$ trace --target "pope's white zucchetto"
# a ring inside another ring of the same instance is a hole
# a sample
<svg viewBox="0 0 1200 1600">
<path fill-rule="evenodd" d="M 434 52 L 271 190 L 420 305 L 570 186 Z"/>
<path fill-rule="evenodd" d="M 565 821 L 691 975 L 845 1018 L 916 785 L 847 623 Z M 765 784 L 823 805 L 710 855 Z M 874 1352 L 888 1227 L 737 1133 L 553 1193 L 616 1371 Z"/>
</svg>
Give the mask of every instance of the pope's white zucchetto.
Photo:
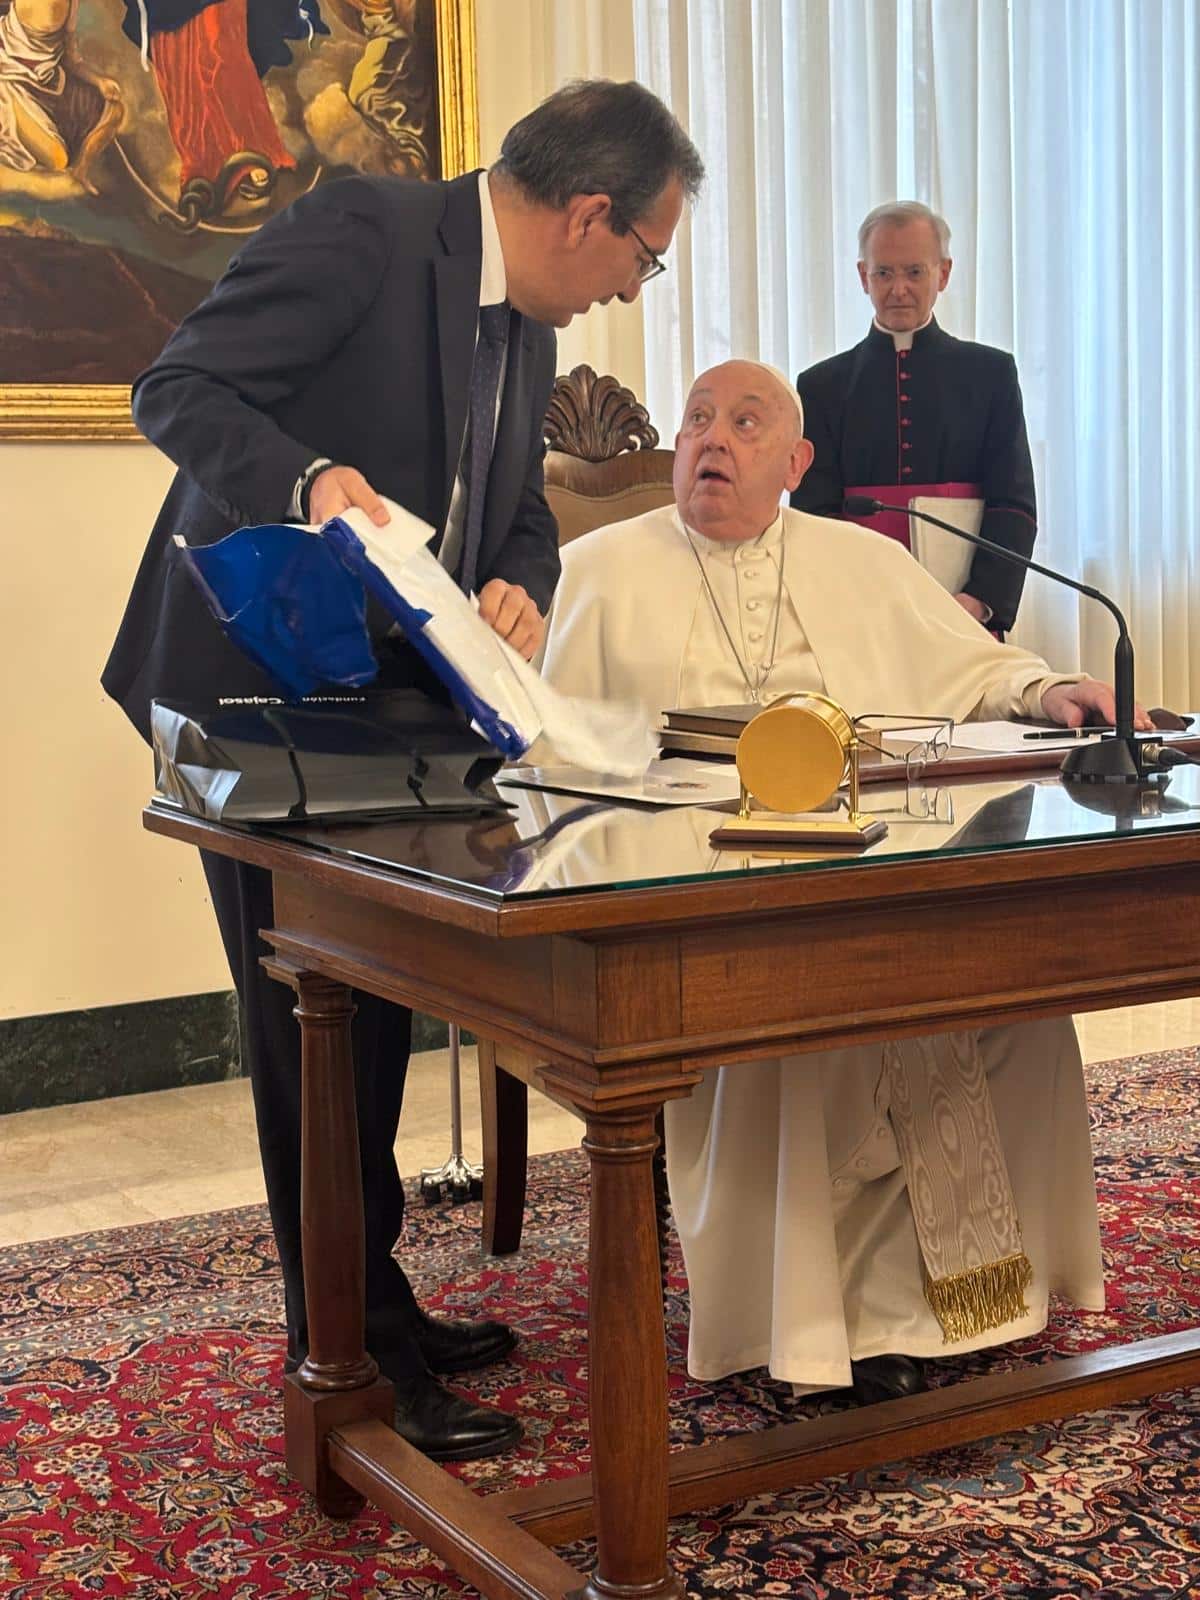
<svg viewBox="0 0 1200 1600">
<path fill-rule="evenodd" d="M 804 426 L 804 414 L 801 399 L 796 389 L 780 369 L 771 364 L 748 358 L 729 357 L 725 362 L 716 364 L 721 366 L 735 363 L 757 368 L 767 374 L 780 388 L 796 410 L 802 433 Z"/>
<path fill-rule="evenodd" d="M 796 409 L 802 432 L 804 425 L 804 415 L 802 403 L 799 394 L 794 386 L 780 369 L 771 364 L 758 361 L 749 361 L 748 364 L 759 368 L 768 374 L 773 378 Z"/>
</svg>

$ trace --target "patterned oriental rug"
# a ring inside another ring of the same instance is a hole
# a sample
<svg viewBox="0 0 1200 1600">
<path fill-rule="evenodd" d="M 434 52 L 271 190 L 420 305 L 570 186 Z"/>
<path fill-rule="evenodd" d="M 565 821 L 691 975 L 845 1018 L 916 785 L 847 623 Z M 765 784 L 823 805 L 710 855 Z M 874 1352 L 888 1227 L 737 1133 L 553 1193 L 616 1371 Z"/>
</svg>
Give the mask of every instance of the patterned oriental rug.
<svg viewBox="0 0 1200 1600">
<path fill-rule="evenodd" d="M 242 1600 L 304 1596 L 436 1599 L 473 1593 L 404 1533 L 370 1510 L 348 1524 L 327 1521 L 290 1482 L 281 1458 L 281 1301 L 265 1209 L 248 1208 L 0 1251 L 0 1593 L 12 1600 L 67 1600 L 108 1595 L 140 1600 Z M 1200 1394 L 1187 1392 L 1023 1431 L 894 1466 L 727 1506 L 672 1523 L 673 1557 L 692 1597 L 785 1596 L 803 1600 L 865 1600 L 878 1597 L 1200 1596 Z M 1090 1070 L 1110 1301 L 1104 1314 L 1056 1316 L 1043 1336 L 1008 1350 L 937 1365 L 936 1381 L 1179 1329 L 1200 1320 L 1200 1168 L 1197 1160 L 1200 1051 L 1186 1050 L 1109 1063 Z M 573 1472 L 587 1458 L 581 1157 L 574 1152 L 533 1162 L 524 1252 L 517 1265 L 483 1261 L 478 1252 L 478 1208 L 410 1209 L 411 1261 L 427 1305 L 458 1315 L 500 1315 L 518 1325 L 523 1343 L 510 1362 L 471 1377 L 470 1393 L 523 1416 L 527 1440 L 520 1455 L 460 1468 L 470 1480 L 507 1485 Z M 686 1284 L 675 1256 L 668 1325 L 673 1440 L 682 1444 L 799 1415 L 789 1390 L 760 1373 L 708 1387 L 685 1374 Z M 563 1554 L 585 1566 L 590 1552 L 581 1543 Z"/>
</svg>

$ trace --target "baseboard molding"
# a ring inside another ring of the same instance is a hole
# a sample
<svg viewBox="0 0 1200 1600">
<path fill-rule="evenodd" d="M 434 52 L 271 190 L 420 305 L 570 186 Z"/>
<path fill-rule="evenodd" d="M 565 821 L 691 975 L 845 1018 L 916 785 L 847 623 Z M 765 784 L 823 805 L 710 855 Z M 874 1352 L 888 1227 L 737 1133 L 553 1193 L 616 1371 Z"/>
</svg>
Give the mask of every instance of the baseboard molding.
<svg viewBox="0 0 1200 1600">
<path fill-rule="evenodd" d="M 13 1019 L 0 1022 L 0 1112 L 5 1113 L 234 1078 L 241 1074 L 236 996 L 230 991 Z"/>
<path fill-rule="evenodd" d="M 413 1018 L 411 1052 L 445 1049 L 448 1043 L 448 1027 L 445 1021 L 414 1011 Z M 475 1036 L 463 1029 L 461 1040 L 464 1045 L 475 1043 Z"/>
<path fill-rule="evenodd" d="M 0 1021 L 0 1114 L 236 1078 L 242 1075 L 236 996 L 229 991 Z M 448 1030 L 444 1021 L 413 1013 L 413 1051 L 446 1048 Z"/>
</svg>

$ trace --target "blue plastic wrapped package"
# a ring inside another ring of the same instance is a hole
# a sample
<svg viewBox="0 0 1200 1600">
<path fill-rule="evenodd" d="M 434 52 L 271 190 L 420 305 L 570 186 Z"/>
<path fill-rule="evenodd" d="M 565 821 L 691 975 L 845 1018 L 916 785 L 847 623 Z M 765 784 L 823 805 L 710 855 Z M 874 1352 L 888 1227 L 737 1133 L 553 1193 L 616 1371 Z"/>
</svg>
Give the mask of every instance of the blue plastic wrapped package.
<svg viewBox="0 0 1200 1600">
<path fill-rule="evenodd" d="M 325 682 L 357 687 L 373 680 L 378 670 L 366 630 L 363 582 L 346 568 L 330 545 L 314 531 L 291 525 L 270 524 L 240 529 L 212 545 L 190 547 L 177 536 L 178 558 L 184 563 L 228 637 L 275 680 L 289 699 L 298 700 Z"/>
</svg>

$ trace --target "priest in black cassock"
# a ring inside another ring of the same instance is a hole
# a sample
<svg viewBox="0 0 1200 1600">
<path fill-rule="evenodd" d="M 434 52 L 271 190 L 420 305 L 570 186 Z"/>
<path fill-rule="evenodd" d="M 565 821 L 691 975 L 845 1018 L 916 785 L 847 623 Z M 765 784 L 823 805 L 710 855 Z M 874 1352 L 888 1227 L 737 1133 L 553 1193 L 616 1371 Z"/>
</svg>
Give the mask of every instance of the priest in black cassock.
<svg viewBox="0 0 1200 1600">
<path fill-rule="evenodd" d="M 905 502 L 919 496 L 983 500 L 981 535 L 1021 555 L 1031 554 L 1036 536 L 1035 487 L 1016 366 L 1008 352 L 951 336 L 936 323 L 932 308 L 950 277 L 949 229 L 945 221 L 919 202 L 895 202 L 873 209 L 860 228 L 858 274 L 874 308 L 874 323 L 863 342 L 802 372 L 796 380 L 816 458 L 790 502 L 799 511 L 843 517 L 842 498 L 852 493 Z M 1025 571 L 999 557 L 977 549 L 958 601 L 972 615 L 999 634 L 1013 627 Z M 883 514 L 859 521 L 908 544 L 908 516 Z"/>
</svg>

